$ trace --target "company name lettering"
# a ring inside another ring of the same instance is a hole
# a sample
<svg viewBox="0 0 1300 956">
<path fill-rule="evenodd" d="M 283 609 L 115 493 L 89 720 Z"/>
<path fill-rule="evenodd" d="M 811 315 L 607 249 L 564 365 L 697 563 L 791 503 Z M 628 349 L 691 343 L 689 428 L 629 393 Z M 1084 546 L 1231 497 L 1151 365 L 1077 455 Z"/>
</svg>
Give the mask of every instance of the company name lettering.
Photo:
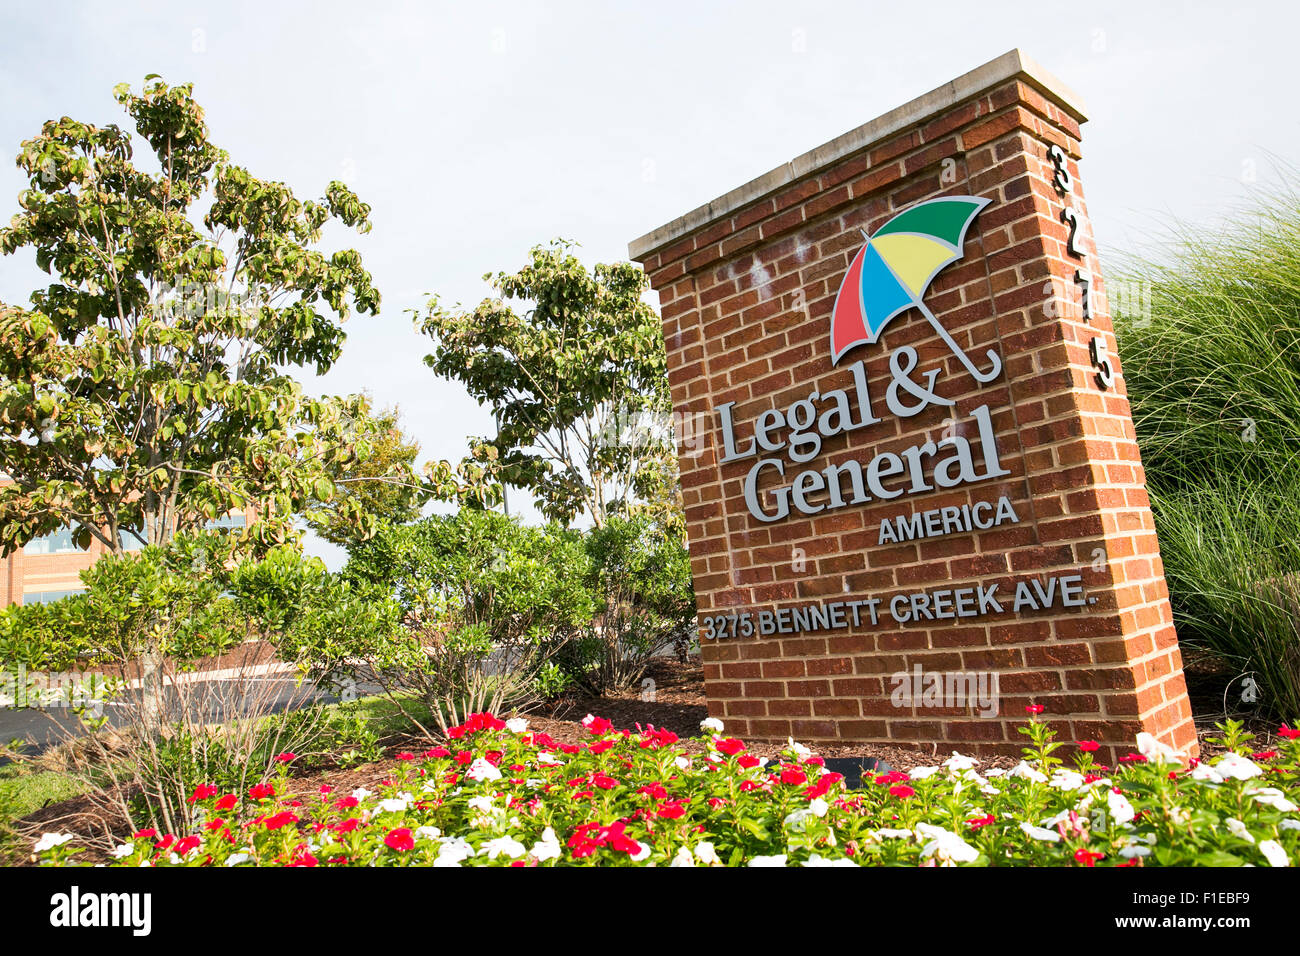
<svg viewBox="0 0 1300 956">
<path fill-rule="evenodd" d="M 978 461 L 969 441 L 960 434 L 949 434 L 937 441 L 924 441 L 896 452 L 881 452 L 865 461 L 854 459 L 799 471 L 788 479 L 786 462 L 774 453 L 782 453 L 792 464 L 803 465 L 819 456 L 825 439 L 880 423 L 874 412 L 862 360 L 851 366 L 854 383 L 852 393 L 841 388 L 822 394 L 816 390 L 783 410 L 773 407 L 754 419 L 751 436 L 738 440 L 731 402 L 718 407 L 725 462 L 757 458 L 744 481 L 744 495 L 749 512 L 759 521 L 772 522 L 787 518 L 792 509 L 806 516 L 867 502 L 956 487 L 1010 474 L 999 461 L 989 405 L 978 406 L 970 414 L 979 436 L 981 452 Z M 906 345 L 891 356 L 892 379 L 885 396 L 889 412 L 900 417 L 912 417 L 933 403 L 951 406 L 952 402 L 933 393 L 934 372 L 925 374 L 925 385 L 912 380 L 909 373 L 916 367 L 916 352 Z M 765 508 L 759 485 L 775 480 L 778 486 L 768 489 L 772 502 Z M 900 389 L 919 400 L 910 403 L 899 393 Z"/>
</svg>

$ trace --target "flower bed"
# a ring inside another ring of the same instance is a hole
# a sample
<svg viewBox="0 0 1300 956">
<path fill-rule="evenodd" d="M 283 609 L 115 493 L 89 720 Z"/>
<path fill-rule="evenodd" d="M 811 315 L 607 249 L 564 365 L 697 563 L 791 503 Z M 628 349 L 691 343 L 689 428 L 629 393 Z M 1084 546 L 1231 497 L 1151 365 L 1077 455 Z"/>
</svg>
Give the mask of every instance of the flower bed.
<svg viewBox="0 0 1300 956">
<path fill-rule="evenodd" d="M 399 756 L 398 770 L 375 792 L 335 793 L 326 785 L 311 799 L 286 798 L 292 754 L 282 755 L 282 775 L 239 795 L 200 785 L 191 797 L 206 821 L 196 834 L 176 835 L 142 831 L 114 851 L 115 866 L 673 865 L 824 866 L 883 865 L 1286 865 L 1300 858 L 1300 731 L 1281 728 L 1277 750 L 1251 754 L 1239 725 L 1226 725 L 1223 742 L 1231 751 L 1212 762 L 1183 766 L 1169 750 L 1143 734 L 1134 753 L 1113 768 L 1093 764 L 1093 742 L 1061 745 L 1031 707 L 1024 760 L 1012 770 L 979 770 L 979 760 L 956 754 L 937 766 L 879 775 L 854 791 L 805 748 L 792 742 L 777 761 L 756 757 L 713 718 L 703 722 L 705 753 L 688 755 L 672 732 L 652 728 L 618 731 L 600 717 L 584 719 L 591 741 L 565 745 L 528 730 L 526 721 L 479 714 L 453 730 L 446 746 Z M 75 863 L 79 853 L 70 834 L 46 834 L 35 847 L 42 864 Z M 1071 768 L 1057 755 L 1072 750 Z"/>
</svg>

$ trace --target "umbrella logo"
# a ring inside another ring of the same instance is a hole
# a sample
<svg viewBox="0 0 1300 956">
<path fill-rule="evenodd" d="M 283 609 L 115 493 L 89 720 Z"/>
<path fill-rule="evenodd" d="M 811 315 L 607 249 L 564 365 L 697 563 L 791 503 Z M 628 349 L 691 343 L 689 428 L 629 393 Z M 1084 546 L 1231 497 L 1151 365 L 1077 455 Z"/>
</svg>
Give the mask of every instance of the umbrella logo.
<svg viewBox="0 0 1300 956">
<path fill-rule="evenodd" d="M 992 348 L 986 353 L 992 368 L 982 372 L 956 342 L 922 300 L 929 285 L 941 270 L 962 258 L 966 232 L 980 211 L 992 201 L 982 197 L 954 196 L 921 201 L 897 214 L 870 236 L 863 230 L 866 242 L 853 259 L 837 295 L 831 319 L 831 348 L 833 365 L 855 345 L 875 343 L 890 320 L 909 309 L 919 309 L 972 376 L 980 383 L 990 382 L 1000 374 L 1003 362 Z"/>
</svg>

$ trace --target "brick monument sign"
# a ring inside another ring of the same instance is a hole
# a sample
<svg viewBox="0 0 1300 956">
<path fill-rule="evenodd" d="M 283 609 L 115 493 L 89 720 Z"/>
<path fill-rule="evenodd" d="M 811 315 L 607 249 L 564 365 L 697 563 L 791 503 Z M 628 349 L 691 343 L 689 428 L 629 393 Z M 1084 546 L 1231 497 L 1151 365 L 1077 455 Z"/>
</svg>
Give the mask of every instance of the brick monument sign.
<svg viewBox="0 0 1300 956">
<path fill-rule="evenodd" d="M 1076 95 L 1015 50 L 704 205 L 630 244 L 660 295 L 709 707 L 737 735 L 828 744 L 908 741 L 985 752 L 1018 750 L 1026 706 L 1039 704 L 1065 740 L 1098 739 L 1108 760 L 1143 730 L 1184 752 L 1195 753 L 1195 733 L 1136 440 L 1078 173 L 1082 108 Z"/>
</svg>

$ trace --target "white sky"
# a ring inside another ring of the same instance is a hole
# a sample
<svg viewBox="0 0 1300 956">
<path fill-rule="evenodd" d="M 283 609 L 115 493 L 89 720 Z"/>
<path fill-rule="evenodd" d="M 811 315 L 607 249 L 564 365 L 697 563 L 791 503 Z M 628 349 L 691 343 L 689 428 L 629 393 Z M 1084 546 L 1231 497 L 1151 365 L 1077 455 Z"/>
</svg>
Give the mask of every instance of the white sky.
<svg viewBox="0 0 1300 956">
<path fill-rule="evenodd" d="M 856 3 L 735 2 L 577 3 L 185 2 L 31 3 L 0 0 L 0 221 L 10 218 L 24 182 L 10 160 L 47 119 L 65 115 L 96 124 L 130 123 L 110 95 L 113 85 L 159 72 L 168 83 L 193 82 L 215 142 L 259 177 L 289 182 L 300 197 L 318 197 L 330 179 L 344 179 L 373 207 L 371 235 L 335 234 L 360 250 L 384 298 L 381 316 L 354 322 L 341 362 L 307 387 L 325 394 L 369 390 L 380 405 L 397 404 L 427 458 L 461 458 L 468 434 L 489 434 L 491 421 L 455 384 L 436 379 L 420 360 L 430 350 L 405 313 L 436 291 L 447 303 L 475 304 L 487 293 L 482 274 L 519 268 L 529 247 L 557 236 L 578 240 L 589 262 L 623 259 L 630 239 L 1018 45 L 1082 95 L 1092 120 L 1084 126 L 1082 185 L 1104 255 L 1151 245 L 1174 219 L 1205 226 L 1278 182 L 1277 166 L 1300 158 L 1300 120 L 1291 98 L 1300 7 L 1290 4 L 968 2 Z M 0 261 L 0 300 L 20 305 L 44 279 L 29 250 Z M 338 550 L 316 545 L 333 567 L 340 563 Z"/>
</svg>

